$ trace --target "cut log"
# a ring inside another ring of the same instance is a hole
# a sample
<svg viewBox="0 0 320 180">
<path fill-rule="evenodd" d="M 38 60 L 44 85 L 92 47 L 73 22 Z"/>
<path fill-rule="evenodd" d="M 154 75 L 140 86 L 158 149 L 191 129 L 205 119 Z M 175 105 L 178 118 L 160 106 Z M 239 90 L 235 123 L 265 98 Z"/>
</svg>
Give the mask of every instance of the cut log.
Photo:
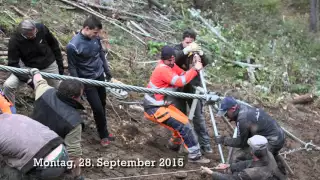
<svg viewBox="0 0 320 180">
<path fill-rule="evenodd" d="M 133 13 L 117 9 L 105 6 L 97 5 L 93 3 L 88 2 L 83 0 L 78 1 L 80 2 L 91 7 L 98 8 L 98 9 L 102 9 L 116 12 L 118 13 L 132 16 L 144 19 L 148 19 L 153 20 L 153 18 L 151 17 L 149 17 Z"/>
<path fill-rule="evenodd" d="M 305 95 L 298 96 L 294 98 L 291 102 L 293 104 L 306 104 L 312 102 L 314 99 L 314 95 L 312 94 L 303 94 Z"/>
<path fill-rule="evenodd" d="M 29 16 L 25 14 L 20 10 L 18 8 L 14 6 L 10 6 L 12 9 L 16 11 L 19 15 L 24 17 L 25 18 L 31 18 Z"/>
<path fill-rule="evenodd" d="M 136 35 L 131 32 L 127 29 L 118 24 L 112 19 L 107 17 L 100 13 L 93 11 L 89 10 L 89 9 L 79 5 L 73 2 L 66 0 L 59 0 L 61 1 L 68 4 L 83 10 L 102 19 L 107 22 L 125 31 L 134 37 L 140 42 L 144 45 L 146 45 L 146 43 L 140 38 Z"/>
</svg>

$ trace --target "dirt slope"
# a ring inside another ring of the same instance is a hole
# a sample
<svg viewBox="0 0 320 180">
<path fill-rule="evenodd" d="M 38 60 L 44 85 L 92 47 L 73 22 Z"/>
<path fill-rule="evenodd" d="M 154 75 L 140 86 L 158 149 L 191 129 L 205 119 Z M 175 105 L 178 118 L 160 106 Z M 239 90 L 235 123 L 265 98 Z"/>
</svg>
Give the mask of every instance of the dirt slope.
<svg viewBox="0 0 320 180">
<path fill-rule="evenodd" d="M 109 167 L 84 167 L 83 171 L 86 178 L 95 179 L 106 179 L 116 177 L 133 176 L 157 173 L 163 173 L 180 170 L 189 170 L 201 168 L 200 166 L 188 163 L 184 161 L 185 166 L 180 168 L 168 167 L 159 167 L 161 159 L 170 159 L 172 163 L 175 157 L 178 161 L 183 155 L 171 151 L 165 147 L 170 134 L 167 130 L 144 119 L 141 112 L 129 109 L 123 104 L 121 110 L 115 99 L 108 97 L 107 114 L 109 128 L 114 135 L 118 138 L 110 147 L 104 148 L 100 147 L 99 142 L 94 123 L 91 110 L 87 108 L 88 116 L 85 121 L 86 127 L 82 137 L 83 157 L 94 164 L 98 165 L 97 162 L 100 157 L 107 161 L 128 160 L 135 160 L 138 158 L 142 160 L 156 161 L 156 167 L 133 168 L 127 167 L 117 167 L 113 169 Z M 285 127 L 299 137 L 306 141 L 312 140 L 316 144 L 320 144 L 319 130 L 320 126 L 319 122 L 315 121 L 319 115 L 311 114 L 309 109 L 315 112 L 318 109 L 312 109 L 312 106 L 303 106 L 298 108 L 289 104 L 287 111 L 282 108 L 272 109 L 266 109 Z M 318 151 L 301 151 L 287 156 L 287 160 L 295 172 L 295 176 L 290 178 L 293 180 L 307 180 L 316 179 L 320 176 L 319 165 L 320 156 Z M 18 103 L 19 113 L 29 115 L 32 109 L 32 100 L 33 96 L 31 90 L 26 87 L 22 87 L 19 91 L 18 96 L 23 98 L 31 107 L 21 107 L 22 104 Z M 217 151 L 217 147 L 213 143 L 214 149 L 214 154 L 205 156 L 213 161 L 208 165 L 212 167 L 219 163 L 220 159 Z M 217 119 L 218 127 L 220 134 L 229 135 L 232 133 L 221 119 Z M 134 179 L 175 179 L 174 175 L 160 175 L 162 176 L 140 177 Z M 300 144 L 287 138 L 286 148 L 283 150 L 300 147 Z M 201 176 L 200 172 L 192 172 L 188 174 L 187 179 L 206 179 L 206 177 Z M 211 138 L 213 135 L 212 127 L 208 116 L 207 122 Z M 8 74 L 1 73 L 1 85 Z M 227 157 L 227 148 L 224 147 L 224 156 Z M 307 108 L 306 112 L 302 111 Z"/>
</svg>

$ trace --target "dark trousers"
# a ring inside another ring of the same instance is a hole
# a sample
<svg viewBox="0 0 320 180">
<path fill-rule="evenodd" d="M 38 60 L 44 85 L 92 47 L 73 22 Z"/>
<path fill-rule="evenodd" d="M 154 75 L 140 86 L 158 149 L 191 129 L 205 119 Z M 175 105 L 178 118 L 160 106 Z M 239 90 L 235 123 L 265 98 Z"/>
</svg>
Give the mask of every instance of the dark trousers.
<svg viewBox="0 0 320 180">
<path fill-rule="evenodd" d="M 86 85 L 84 91 L 86 95 L 88 101 L 92 109 L 97 130 L 101 139 L 109 137 L 109 133 L 107 129 L 107 123 L 105 111 L 106 101 L 106 91 L 105 87 L 96 86 Z M 105 79 L 103 75 L 102 75 L 98 78 L 94 80 L 105 81 Z"/>
</svg>

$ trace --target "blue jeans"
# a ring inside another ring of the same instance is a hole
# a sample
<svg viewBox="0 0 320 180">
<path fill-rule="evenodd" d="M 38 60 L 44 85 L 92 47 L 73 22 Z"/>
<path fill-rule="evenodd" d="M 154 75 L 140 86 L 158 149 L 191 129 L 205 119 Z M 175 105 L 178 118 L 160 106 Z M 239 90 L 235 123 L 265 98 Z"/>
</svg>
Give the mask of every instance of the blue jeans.
<svg viewBox="0 0 320 180">
<path fill-rule="evenodd" d="M 163 124 L 170 127 L 179 132 L 180 136 L 181 135 L 184 142 L 188 148 L 189 155 L 187 156 L 192 159 L 197 157 L 201 156 L 200 147 L 198 142 L 195 136 L 194 135 L 192 127 L 190 123 L 184 124 L 178 120 L 173 118 L 174 117 L 170 117 L 170 118 L 159 124 Z M 153 107 L 155 108 L 150 108 L 145 110 L 146 113 L 152 116 L 159 108 L 160 107 Z"/>
</svg>

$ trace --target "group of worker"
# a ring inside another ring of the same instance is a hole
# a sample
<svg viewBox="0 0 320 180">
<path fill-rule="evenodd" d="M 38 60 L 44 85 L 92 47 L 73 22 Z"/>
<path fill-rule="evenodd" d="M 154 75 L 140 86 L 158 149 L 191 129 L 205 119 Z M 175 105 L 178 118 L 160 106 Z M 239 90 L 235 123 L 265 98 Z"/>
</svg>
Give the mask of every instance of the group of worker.
<svg viewBox="0 0 320 180">
<path fill-rule="evenodd" d="M 0 98 L 0 153 L 4 158 L 9 166 L 16 169 L 20 172 L 43 179 L 58 177 L 69 168 L 74 179 L 80 180 L 85 178 L 81 175 L 80 160 L 82 155 L 81 142 L 81 135 L 84 122 L 81 117 L 80 112 L 85 107 L 81 104 L 84 94 L 91 107 L 102 147 L 108 146 L 115 138 L 108 130 L 105 108 L 106 104 L 106 89 L 102 87 L 86 85 L 77 80 L 66 80 L 60 81 L 51 79 L 45 80 L 39 72 L 44 72 L 65 75 L 62 56 L 58 41 L 44 24 L 38 23 L 31 20 L 23 20 L 18 26 L 17 31 L 10 37 L 8 48 L 8 66 L 29 69 L 29 75 L 24 75 L 16 73 L 12 73 L 4 83 Z M 66 47 L 68 63 L 68 69 L 71 76 L 101 81 L 110 81 L 112 77 L 99 36 L 102 26 L 101 21 L 95 17 L 91 16 L 84 21 L 81 31 L 73 37 Z M 34 107 L 33 111 L 29 117 L 17 114 L 15 107 L 15 95 L 17 90 L 23 83 L 27 83 L 30 87 L 34 89 L 35 97 Z M 59 163 L 58 168 L 46 164 L 46 162 L 54 162 Z M 67 162 L 72 162 L 72 166 L 67 166 Z M 37 163 L 43 162 L 35 167 L 35 159 Z"/>
<path fill-rule="evenodd" d="M 286 172 L 282 162 L 279 158 L 279 152 L 285 143 L 285 135 L 282 129 L 274 119 L 261 109 L 252 107 L 238 102 L 234 98 L 229 96 L 224 98 L 220 104 L 218 116 L 223 116 L 236 123 L 238 133 L 236 138 L 228 138 L 224 136 L 214 136 L 216 144 L 238 148 L 234 153 L 232 159 L 232 165 L 222 164 L 217 167 L 217 169 L 226 169 L 230 167 L 230 174 L 213 173 L 208 167 L 202 167 L 203 171 L 212 175 L 213 179 L 220 180 L 228 179 L 243 180 L 286 179 Z M 172 135 L 168 144 L 171 149 L 176 151 L 182 148 L 188 150 L 188 162 L 205 164 L 211 161 L 202 155 L 213 152 L 210 141 L 203 112 L 203 100 L 197 103 L 193 119 L 188 119 L 186 107 L 192 105 L 192 100 L 181 99 L 159 94 L 146 93 L 144 97 L 144 113 L 146 118 L 172 131 Z M 174 47 L 164 46 L 161 51 L 161 58 L 153 71 L 147 86 L 147 88 L 170 91 L 176 91 L 188 93 L 195 93 L 196 87 L 202 87 L 202 81 L 200 72 L 208 63 L 200 46 L 194 42 L 196 39 L 196 33 L 192 30 L 188 29 L 183 33 L 182 42 Z M 215 103 L 213 99 L 208 99 L 206 103 Z"/>
<path fill-rule="evenodd" d="M 9 41 L 8 50 L 8 66 L 29 69 L 29 75 L 12 73 L 3 85 L 3 90 L 0 95 L 0 153 L 4 158 L 8 166 L 25 174 L 43 179 L 54 178 L 59 176 L 69 169 L 74 179 L 84 179 L 79 165 L 82 154 L 81 145 L 81 136 L 83 124 L 79 111 L 85 109 L 81 103 L 81 97 L 85 96 L 92 109 L 101 146 L 107 146 L 116 138 L 108 131 L 105 108 L 106 104 L 106 88 L 84 84 L 76 80 L 66 80 L 60 81 L 42 78 L 40 71 L 57 74 L 65 74 L 62 56 L 58 41 L 45 25 L 29 20 L 23 20 Z M 238 129 L 238 138 L 229 138 L 218 136 L 214 138 L 217 144 L 241 148 L 235 152 L 232 165 L 219 165 L 220 168 L 230 168 L 233 175 L 214 173 L 209 168 L 203 167 L 203 171 L 212 174 L 214 179 L 250 179 L 255 180 L 268 178 L 281 179 L 285 176 L 284 171 L 279 171 L 277 158 L 280 150 L 284 145 L 285 136 L 280 126 L 267 114 L 263 110 L 240 104 L 232 97 L 227 97 L 222 100 L 218 114 L 236 122 Z M 204 101 L 197 103 L 192 121 L 187 118 L 187 106 L 191 106 L 193 100 L 180 99 L 158 94 L 147 93 L 144 97 L 144 113 L 146 118 L 167 128 L 173 132 L 172 137 L 168 143 L 168 147 L 175 151 L 184 150 L 188 151 L 188 161 L 194 163 L 210 163 L 209 159 L 205 158 L 202 154 L 213 153 L 203 111 Z M 174 47 L 164 46 L 161 51 L 161 57 L 150 78 L 147 88 L 190 93 L 195 93 L 195 87 L 202 85 L 199 73 L 208 63 L 200 46 L 194 42 L 197 34 L 190 28 L 183 33 L 182 42 Z M 92 16 L 84 21 L 81 31 L 74 36 L 66 47 L 68 63 L 68 69 L 71 76 L 101 81 L 110 81 L 112 77 L 99 36 L 102 26 L 100 20 Z M 34 109 L 30 117 L 15 113 L 15 92 L 24 82 L 34 89 L 35 96 Z M 34 161 L 40 159 L 44 161 L 60 163 L 60 167 L 45 166 L 34 166 Z M 61 162 L 73 162 L 71 167 L 67 167 Z"/>
</svg>

